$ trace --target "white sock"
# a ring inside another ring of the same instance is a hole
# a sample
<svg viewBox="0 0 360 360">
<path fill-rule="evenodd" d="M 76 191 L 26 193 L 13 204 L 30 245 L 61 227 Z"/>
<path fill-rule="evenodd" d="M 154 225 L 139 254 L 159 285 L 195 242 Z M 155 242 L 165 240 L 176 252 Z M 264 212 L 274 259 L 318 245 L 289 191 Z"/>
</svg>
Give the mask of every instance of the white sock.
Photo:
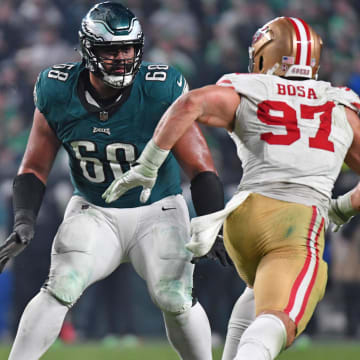
<svg viewBox="0 0 360 360">
<path fill-rule="evenodd" d="M 206 313 L 200 304 L 198 303 L 184 313 L 176 315 L 168 313 L 163 313 L 166 329 L 167 336 L 171 344 L 183 360 L 211 360 L 212 358 L 211 333 L 210 326 Z"/>
<path fill-rule="evenodd" d="M 236 355 L 240 340 L 243 333 L 247 328 L 255 319 L 255 310 L 254 291 L 247 287 L 239 298 L 234 305 L 232 313 L 228 324 L 228 328 L 222 357 L 222 360 L 233 360 Z"/>
<path fill-rule="evenodd" d="M 284 324 L 277 316 L 270 314 L 264 314 L 257 317 L 254 321 L 243 334 L 241 338 L 237 354 L 234 360 L 274 360 L 280 352 L 285 348 L 287 337 L 286 329 Z"/>
<path fill-rule="evenodd" d="M 60 303 L 46 291 L 40 291 L 27 305 L 22 315 L 19 325 L 16 337 L 11 350 L 10 355 L 8 360 L 38 360 L 48 349 L 56 339 L 61 329 L 63 321 L 68 310 L 68 308 Z"/>
</svg>

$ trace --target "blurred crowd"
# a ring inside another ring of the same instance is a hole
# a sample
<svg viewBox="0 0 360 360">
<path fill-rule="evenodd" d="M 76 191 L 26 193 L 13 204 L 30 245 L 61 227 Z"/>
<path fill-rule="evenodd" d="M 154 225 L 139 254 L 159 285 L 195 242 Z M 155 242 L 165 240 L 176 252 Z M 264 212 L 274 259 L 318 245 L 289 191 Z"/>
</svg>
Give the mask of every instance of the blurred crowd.
<svg viewBox="0 0 360 360">
<path fill-rule="evenodd" d="M 321 35 L 324 43 L 319 78 L 339 86 L 349 86 L 360 95 L 360 2 L 356 0 L 314 0 L 310 2 L 297 0 L 122 0 L 123 4 L 129 7 L 139 18 L 145 34 L 144 60 L 170 64 L 181 70 L 192 88 L 215 82 L 222 74 L 232 72 L 247 72 L 248 60 L 248 47 L 257 28 L 276 16 L 295 16 L 303 18 Z M 0 236 L 6 237 L 11 227 L 11 184 L 22 157 L 31 125 L 34 107 L 32 97 L 33 87 L 39 72 L 50 65 L 79 60 L 78 48 L 78 30 L 81 19 L 96 0 L 74 0 L 70 3 L 65 0 L 0 0 Z M 52 238 L 61 219 L 65 205 L 71 193 L 65 155 L 60 153 L 50 178 L 46 195 L 39 218 L 37 235 L 32 244 L 12 265 L 5 275 L 0 276 L 0 336 L 12 335 L 25 304 L 39 289 L 46 277 Z M 79 311 L 73 310 L 72 321 L 85 336 L 102 337 L 109 333 L 163 332 L 160 316 L 152 306 L 134 273 L 125 266 L 107 282 L 89 290 L 89 295 L 79 302 Z M 333 300 L 325 311 L 341 314 L 337 330 L 349 336 L 356 336 L 359 316 L 345 300 L 356 296 L 358 311 L 360 296 L 360 270 L 356 276 L 344 276 L 344 269 L 350 255 L 360 254 L 358 222 L 353 222 L 350 230 L 334 235 L 329 234 L 329 247 L 339 238 L 334 248 L 342 248 L 334 253 L 329 248 L 330 284 L 334 291 Z M 207 308 L 213 328 L 221 335 L 225 333 L 226 321 L 234 301 L 241 291 L 243 286 L 232 269 L 219 270 L 218 264 L 205 263 L 198 268 L 195 278 L 203 305 Z M 234 150 L 234 145 L 224 131 L 204 129 L 228 198 L 232 194 L 241 177 L 241 165 Z M 359 179 L 350 171 L 345 171 L 335 187 L 340 194 Z M 118 307 L 125 309 L 109 316 L 100 312 L 98 322 L 89 321 L 89 317 L 99 305 L 101 297 L 104 309 Z M 121 290 L 110 298 L 105 295 L 116 290 L 116 283 Z M 185 196 L 190 199 L 188 185 L 184 179 Z M 317 327 L 326 327 L 319 314 Z M 359 257 L 353 260 L 354 268 L 360 264 Z"/>
</svg>

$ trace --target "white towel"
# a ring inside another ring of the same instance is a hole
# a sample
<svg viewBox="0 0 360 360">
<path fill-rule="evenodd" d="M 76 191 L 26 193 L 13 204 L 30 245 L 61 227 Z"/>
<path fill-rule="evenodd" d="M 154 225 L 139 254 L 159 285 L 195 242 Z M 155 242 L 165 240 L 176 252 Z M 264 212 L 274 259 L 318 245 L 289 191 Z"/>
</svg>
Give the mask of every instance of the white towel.
<svg viewBox="0 0 360 360">
<path fill-rule="evenodd" d="M 247 198 L 250 193 L 249 191 L 242 191 L 237 193 L 229 200 L 224 209 L 213 213 L 193 218 L 191 221 L 191 240 L 186 246 L 187 249 L 193 253 L 195 257 L 200 257 L 206 255 L 211 249 L 215 241 L 219 231 L 227 216 L 239 206 Z"/>
</svg>

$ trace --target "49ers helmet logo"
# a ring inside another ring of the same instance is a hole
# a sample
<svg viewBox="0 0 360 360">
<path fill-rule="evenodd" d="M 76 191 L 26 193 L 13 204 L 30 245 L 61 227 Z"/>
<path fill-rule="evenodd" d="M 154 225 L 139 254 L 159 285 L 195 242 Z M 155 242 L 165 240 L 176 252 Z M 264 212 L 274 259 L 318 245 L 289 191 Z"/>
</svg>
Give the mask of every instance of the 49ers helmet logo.
<svg viewBox="0 0 360 360">
<path fill-rule="evenodd" d="M 252 45 L 253 45 L 263 37 L 269 30 L 269 26 L 265 26 L 257 30 L 255 34 L 253 35 L 252 40 Z"/>
</svg>

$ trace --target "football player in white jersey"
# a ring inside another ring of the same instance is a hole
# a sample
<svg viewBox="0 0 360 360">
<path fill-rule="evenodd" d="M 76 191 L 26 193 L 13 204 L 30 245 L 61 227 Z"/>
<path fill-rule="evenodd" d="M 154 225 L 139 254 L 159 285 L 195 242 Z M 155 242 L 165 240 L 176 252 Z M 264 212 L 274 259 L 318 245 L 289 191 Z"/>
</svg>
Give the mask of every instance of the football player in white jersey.
<svg viewBox="0 0 360 360">
<path fill-rule="evenodd" d="M 165 113 L 135 167 L 112 183 L 103 196 L 110 203 L 132 187 L 142 185 L 147 195 L 156 181 L 159 161 L 164 151 L 169 151 L 194 120 L 210 126 L 225 128 L 237 145 L 237 152 L 243 166 L 243 176 L 237 191 L 222 211 L 192 219 L 192 241 L 187 246 L 197 257 L 206 254 L 224 222 L 224 242 L 240 276 L 249 285 L 244 297 L 251 304 L 253 295 L 255 299 L 255 321 L 250 315 L 236 352 L 225 354 L 223 359 L 267 360 L 276 358 L 281 351 L 290 346 L 305 328 L 317 304 L 323 297 L 327 279 L 327 265 L 323 259 L 325 229 L 329 222 L 329 208 L 340 218 L 339 225 L 357 212 L 352 203 L 351 194 L 347 194 L 342 200 L 331 202 L 331 192 L 344 160 L 355 172 L 360 173 L 360 121 L 358 114 L 360 99 L 351 89 L 333 87 L 330 83 L 317 80 L 322 42 L 320 36 L 304 21 L 298 18 L 280 17 L 269 22 L 256 32 L 249 50 L 251 74 L 226 74 L 216 84 L 194 90 L 180 97 Z"/>
</svg>

